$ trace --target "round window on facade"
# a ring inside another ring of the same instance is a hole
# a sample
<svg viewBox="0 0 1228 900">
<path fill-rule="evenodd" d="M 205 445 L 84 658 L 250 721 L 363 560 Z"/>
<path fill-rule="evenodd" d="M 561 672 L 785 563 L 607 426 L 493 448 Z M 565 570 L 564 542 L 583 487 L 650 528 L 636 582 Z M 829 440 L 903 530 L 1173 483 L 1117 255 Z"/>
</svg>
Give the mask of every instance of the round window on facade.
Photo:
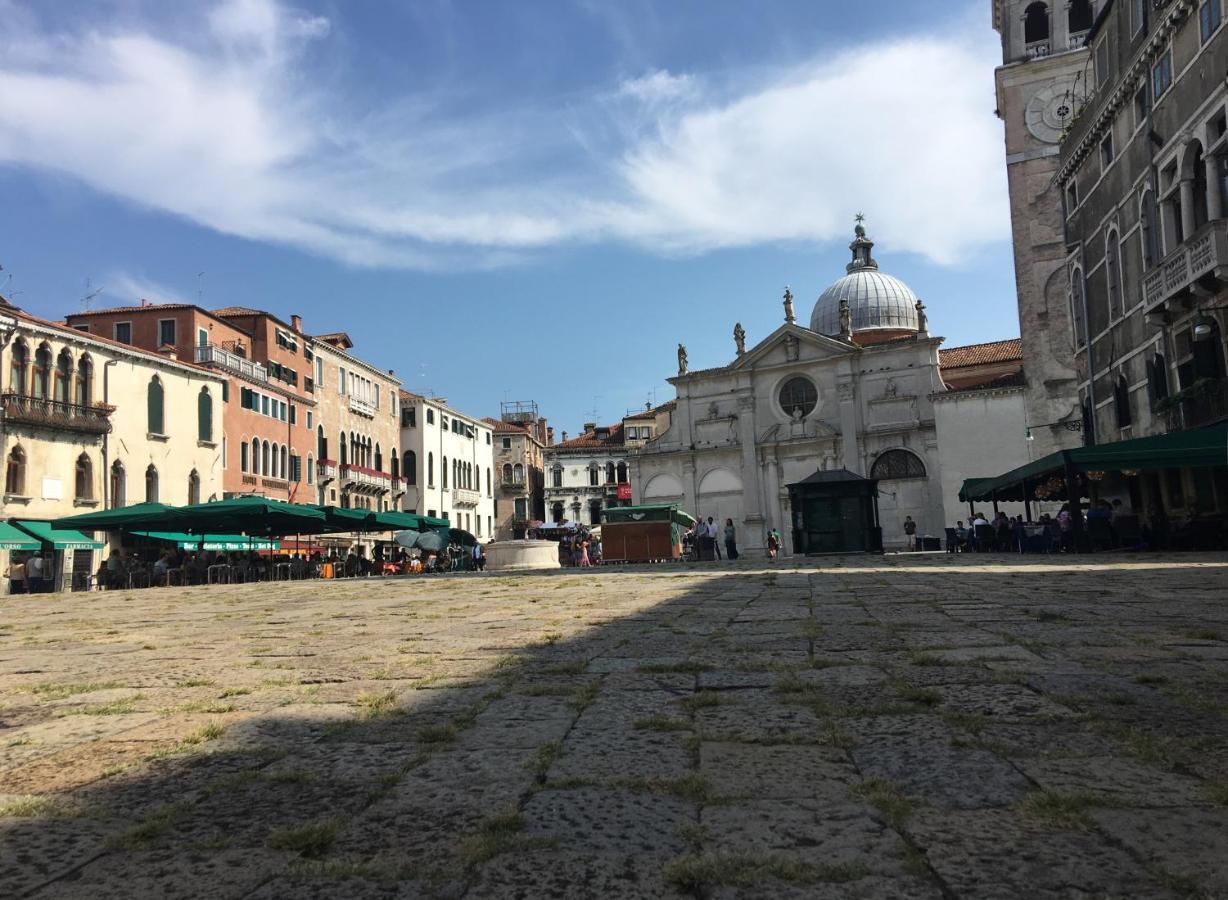
<svg viewBox="0 0 1228 900">
<path fill-rule="evenodd" d="M 810 414 L 817 404 L 817 390 L 811 381 L 802 377 L 794 377 L 786 381 L 780 389 L 779 398 L 780 406 L 789 417 L 804 417 Z"/>
</svg>

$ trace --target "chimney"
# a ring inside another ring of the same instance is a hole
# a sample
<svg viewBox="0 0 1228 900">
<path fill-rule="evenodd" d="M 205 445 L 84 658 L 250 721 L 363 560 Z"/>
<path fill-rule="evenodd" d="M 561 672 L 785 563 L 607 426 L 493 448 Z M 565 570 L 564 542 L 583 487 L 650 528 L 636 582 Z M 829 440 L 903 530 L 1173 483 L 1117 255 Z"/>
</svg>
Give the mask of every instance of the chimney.
<svg viewBox="0 0 1228 900">
<path fill-rule="evenodd" d="M 645 407 L 645 411 L 651 411 L 652 407 L 652 405 L 651 401 L 646 401 Z"/>
<path fill-rule="evenodd" d="M 554 442 L 554 428 L 551 426 L 547 426 L 545 430 L 545 440 L 544 442 L 546 446 L 551 446 Z"/>
<path fill-rule="evenodd" d="M 568 438 L 568 432 L 564 431 L 562 433 L 561 440 L 562 442 L 566 442 Z"/>
<path fill-rule="evenodd" d="M 593 432 L 596 428 L 596 422 L 588 422 L 583 424 L 583 432 Z"/>
<path fill-rule="evenodd" d="M 149 301 L 145 298 L 140 298 L 139 303 L 139 307 L 146 307 L 149 305 Z"/>
<path fill-rule="evenodd" d="M 174 361 L 177 360 L 177 352 L 174 346 L 175 345 L 165 344 L 158 348 L 158 352 L 170 360 Z"/>
<path fill-rule="evenodd" d="M 291 314 L 291 327 L 297 332 L 301 334 L 302 332 L 302 319 L 300 315 L 296 314 Z"/>
</svg>

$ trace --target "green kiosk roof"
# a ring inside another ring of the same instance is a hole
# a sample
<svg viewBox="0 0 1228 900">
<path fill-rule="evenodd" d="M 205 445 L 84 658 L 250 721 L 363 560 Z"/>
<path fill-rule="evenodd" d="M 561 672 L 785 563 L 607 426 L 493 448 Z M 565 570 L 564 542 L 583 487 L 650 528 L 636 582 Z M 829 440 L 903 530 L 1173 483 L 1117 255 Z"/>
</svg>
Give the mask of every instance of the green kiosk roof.
<svg viewBox="0 0 1228 900">
<path fill-rule="evenodd" d="M 80 532 L 68 529 L 54 529 L 49 522 L 20 520 L 15 523 L 20 529 L 38 539 L 44 544 L 51 544 L 55 550 L 98 550 L 104 547 L 104 543 L 89 538 Z"/>
<path fill-rule="evenodd" d="M 0 550 L 8 550 L 37 551 L 41 549 L 42 545 L 41 541 L 27 533 L 6 522 L 0 521 Z"/>
<path fill-rule="evenodd" d="M 648 505 L 624 507 L 612 507 L 604 510 L 604 522 L 609 523 L 618 523 L 656 521 L 668 521 L 688 526 L 695 524 L 696 518 L 672 505 L 664 504 L 662 505 Z"/>
</svg>

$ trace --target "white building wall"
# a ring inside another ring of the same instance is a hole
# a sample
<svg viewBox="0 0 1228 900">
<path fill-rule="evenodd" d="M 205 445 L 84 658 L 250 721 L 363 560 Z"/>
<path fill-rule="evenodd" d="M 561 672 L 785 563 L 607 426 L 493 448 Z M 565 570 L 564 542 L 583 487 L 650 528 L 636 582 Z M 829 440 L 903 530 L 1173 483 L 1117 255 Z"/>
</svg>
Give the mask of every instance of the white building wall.
<svg viewBox="0 0 1228 900">
<path fill-rule="evenodd" d="M 941 493 L 946 527 L 953 527 L 957 521 L 968 521 L 969 506 L 958 499 L 959 489 L 967 478 L 989 477 L 1025 464 L 1030 460 L 1025 434 L 1026 398 L 1022 388 L 1013 390 L 955 392 L 939 396 L 934 404 L 938 438 L 938 452 L 941 458 Z M 1001 502 L 998 508 L 1011 516 L 1024 514 L 1024 504 Z M 992 503 L 975 504 L 988 515 L 992 510 Z"/>
<path fill-rule="evenodd" d="M 413 405 L 415 425 L 402 427 L 401 436 L 402 448 L 414 452 L 415 478 L 407 487 L 402 505 L 403 509 L 444 518 L 484 540 L 489 540 L 494 533 L 496 475 L 494 469 L 494 438 L 491 428 L 476 418 L 464 415 L 434 401 L 402 399 L 403 405 Z M 468 465 L 470 474 L 468 481 L 463 477 L 458 481 L 454 466 L 458 463 Z M 453 421 L 465 427 L 465 432 L 453 431 Z"/>
</svg>

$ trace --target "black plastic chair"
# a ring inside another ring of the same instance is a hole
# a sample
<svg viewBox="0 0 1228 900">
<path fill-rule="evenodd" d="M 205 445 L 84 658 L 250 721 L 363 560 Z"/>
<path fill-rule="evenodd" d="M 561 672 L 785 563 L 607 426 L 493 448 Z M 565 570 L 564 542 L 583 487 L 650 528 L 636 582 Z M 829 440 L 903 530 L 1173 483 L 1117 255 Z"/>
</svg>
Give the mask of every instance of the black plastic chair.
<svg viewBox="0 0 1228 900">
<path fill-rule="evenodd" d="M 948 553 L 952 553 L 959 552 L 962 543 L 959 538 L 956 529 L 948 527 L 944 529 L 946 540 L 946 549 Z"/>
<path fill-rule="evenodd" d="M 977 552 L 987 552 L 997 548 L 997 543 L 996 532 L 993 526 L 987 524 L 974 526 L 974 534 Z"/>
</svg>

